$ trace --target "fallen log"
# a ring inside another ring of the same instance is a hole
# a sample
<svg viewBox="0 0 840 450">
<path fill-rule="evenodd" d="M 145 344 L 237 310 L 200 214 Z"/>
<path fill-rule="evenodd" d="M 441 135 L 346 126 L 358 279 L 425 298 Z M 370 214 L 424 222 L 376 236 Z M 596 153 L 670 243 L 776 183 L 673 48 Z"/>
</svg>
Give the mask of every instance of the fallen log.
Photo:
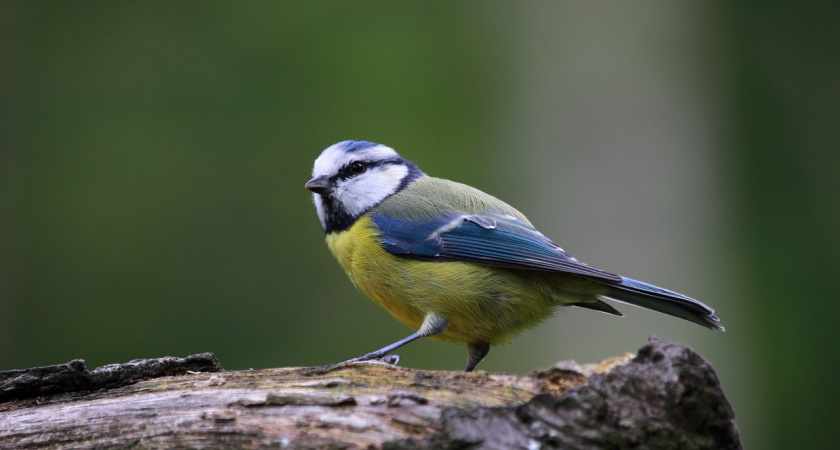
<svg viewBox="0 0 840 450">
<path fill-rule="evenodd" d="M 566 362 L 522 376 L 502 374 L 415 370 L 376 363 L 356 364 L 328 371 L 323 368 L 287 368 L 237 371 L 224 371 L 210 352 L 189 357 L 139 360 L 88 371 L 80 360 L 57 366 L 0 372 L 0 448 L 62 448 L 128 446 L 171 448 L 275 447 L 316 448 L 578 448 L 583 449 L 622 448 L 742 449 L 733 411 L 710 364 L 691 349 L 653 338 L 636 353 L 588 365 Z"/>
</svg>

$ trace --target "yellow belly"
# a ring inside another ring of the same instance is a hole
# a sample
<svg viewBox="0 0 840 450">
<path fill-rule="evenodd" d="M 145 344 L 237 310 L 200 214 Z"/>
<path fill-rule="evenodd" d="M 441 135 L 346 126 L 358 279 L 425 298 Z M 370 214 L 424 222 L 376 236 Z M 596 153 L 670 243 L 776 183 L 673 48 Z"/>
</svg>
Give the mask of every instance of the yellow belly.
<svg viewBox="0 0 840 450">
<path fill-rule="evenodd" d="M 460 262 L 428 262 L 395 256 L 383 250 L 374 224 L 364 215 L 347 231 L 327 235 L 327 245 L 342 267 L 359 290 L 406 325 L 417 331 L 426 314 L 436 314 L 449 320 L 449 327 L 438 338 L 452 341 L 500 343 L 550 316 L 555 306 L 577 302 L 582 296 L 571 292 L 591 292 L 592 282 L 561 274 L 535 271 L 513 270 Z"/>
</svg>

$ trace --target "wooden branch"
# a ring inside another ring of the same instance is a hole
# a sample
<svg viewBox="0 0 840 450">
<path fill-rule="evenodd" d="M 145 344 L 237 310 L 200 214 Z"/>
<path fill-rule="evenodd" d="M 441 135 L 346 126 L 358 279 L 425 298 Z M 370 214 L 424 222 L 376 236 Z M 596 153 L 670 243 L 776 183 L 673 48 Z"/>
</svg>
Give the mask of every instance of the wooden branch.
<svg viewBox="0 0 840 450">
<path fill-rule="evenodd" d="M 290 368 L 223 372 L 212 354 L 138 361 L 87 371 L 81 361 L 52 367 L 0 372 L 0 448 L 137 446 L 171 448 L 213 447 L 380 448 L 638 448 L 741 449 L 734 415 L 711 365 L 690 349 L 653 338 L 638 353 L 583 366 L 570 361 L 523 376 L 500 374 L 428 371 L 368 363 L 355 365 L 324 373 L 316 368 Z"/>
</svg>

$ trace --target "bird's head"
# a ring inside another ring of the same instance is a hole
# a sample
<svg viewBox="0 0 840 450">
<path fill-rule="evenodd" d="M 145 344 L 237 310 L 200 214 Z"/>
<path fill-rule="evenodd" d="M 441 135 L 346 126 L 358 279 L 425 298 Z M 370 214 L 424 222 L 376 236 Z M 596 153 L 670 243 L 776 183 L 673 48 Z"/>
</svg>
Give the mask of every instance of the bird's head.
<svg viewBox="0 0 840 450">
<path fill-rule="evenodd" d="M 398 192 L 415 180 L 426 175 L 415 165 L 397 154 L 394 150 L 386 146 L 370 142 L 348 140 L 333 145 L 325 149 L 315 161 L 312 174 L 313 178 L 304 186 L 312 192 L 318 215 L 325 232 L 341 231 L 350 227 L 357 218 L 388 197 Z"/>
</svg>

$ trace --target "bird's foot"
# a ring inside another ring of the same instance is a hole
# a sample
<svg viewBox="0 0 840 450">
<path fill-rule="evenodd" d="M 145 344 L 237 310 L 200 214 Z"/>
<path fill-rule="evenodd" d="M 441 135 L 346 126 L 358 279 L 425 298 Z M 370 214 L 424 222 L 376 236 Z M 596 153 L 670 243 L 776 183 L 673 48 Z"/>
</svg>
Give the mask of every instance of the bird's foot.
<svg viewBox="0 0 840 450">
<path fill-rule="evenodd" d="M 366 362 L 376 364 L 383 364 L 395 366 L 400 362 L 400 356 L 395 354 L 387 355 L 382 355 L 374 352 L 363 356 L 355 358 L 336 364 L 336 368 L 343 367 L 357 363 Z"/>
<path fill-rule="evenodd" d="M 395 354 L 385 355 L 368 354 L 363 356 L 344 361 L 339 363 L 322 366 L 315 368 L 312 372 L 313 374 L 320 375 L 358 363 L 363 363 L 378 364 L 392 366 L 397 366 L 400 360 L 400 356 Z"/>
</svg>

